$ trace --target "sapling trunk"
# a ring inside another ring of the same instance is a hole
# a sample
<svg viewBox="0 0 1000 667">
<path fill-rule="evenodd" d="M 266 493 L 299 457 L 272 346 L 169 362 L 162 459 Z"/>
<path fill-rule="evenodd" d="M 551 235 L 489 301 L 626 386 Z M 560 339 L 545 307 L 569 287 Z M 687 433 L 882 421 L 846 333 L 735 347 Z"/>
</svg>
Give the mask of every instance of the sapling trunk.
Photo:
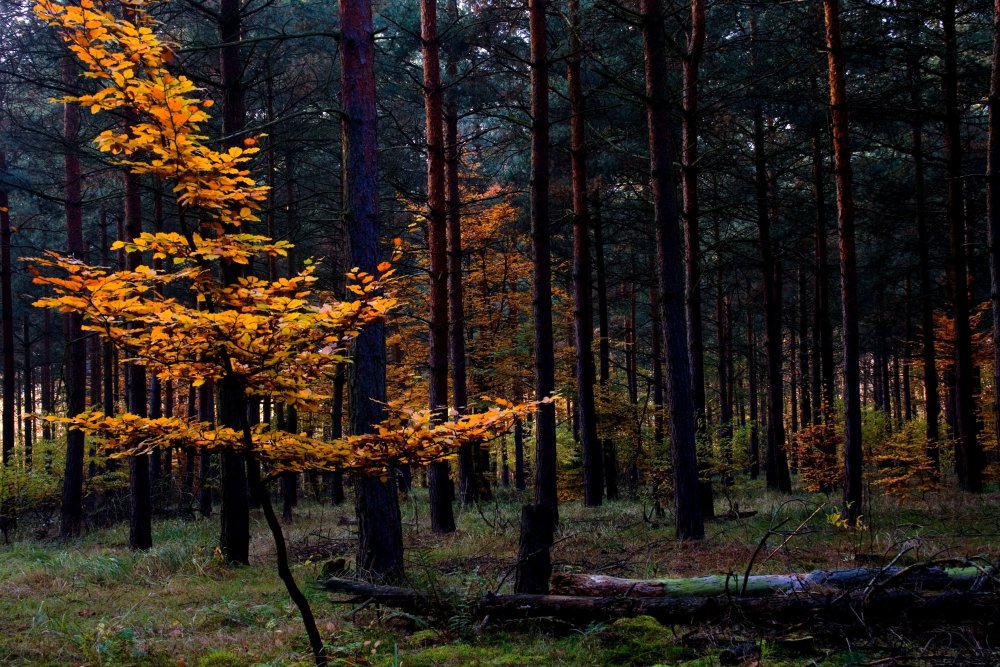
<svg viewBox="0 0 1000 667">
<path fill-rule="evenodd" d="M 288 593 L 298 610 L 309 639 L 310 645 L 317 667 L 325 667 L 328 663 L 326 650 L 316 624 L 315 618 L 308 600 L 299 588 L 290 569 L 286 544 L 281 526 L 264 483 L 259 474 L 260 469 L 249 450 L 251 445 L 249 429 L 245 429 L 244 438 L 248 452 L 246 456 L 251 488 L 261 504 L 261 508 L 275 545 L 278 573 Z"/>
</svg>

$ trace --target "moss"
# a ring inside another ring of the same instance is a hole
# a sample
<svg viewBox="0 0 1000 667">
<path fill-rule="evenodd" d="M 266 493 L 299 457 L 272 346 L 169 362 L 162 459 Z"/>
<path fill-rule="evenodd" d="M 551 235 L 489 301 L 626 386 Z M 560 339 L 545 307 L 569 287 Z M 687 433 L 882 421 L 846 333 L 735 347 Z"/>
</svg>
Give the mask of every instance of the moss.
<svg viewBox="0 0 1000 667">
<path fill-rule="evenodd" d="M 601 664 L 618 665 L 648 665 L 658 662 L 672 662 L 682 657 L 684 652 L 681 647 L 674 645 L 670 631 L 649 615 L 617 620 L 596 636 L 603 651 Z"/>
<path fill-rule="evenodd" d="M 197 667 L 244 667 L 247 661 L 227 651 L 214 651 L 202 657 L 197 663 Z"/>
<path fill-rule="evenodd" d="M 575 662 L 554 662 L 552 656 L 528 647 L 517 648 L 512 646 L 476 646 L 464 644 L 449 644 L 430 648 L 414 653 L 405 655 L 402 662 L 409 667 L 522 667 L 563 664 L 580 664 Z"/>
<path fill-rule="evenodd" d="M 411 646 L 416 647 L 428 647 L 438 643 L 442 640 L 440 634 L 437 630 L 430 629 L 415 632 L 407 639 L 407 643 Z"/>
</svg>

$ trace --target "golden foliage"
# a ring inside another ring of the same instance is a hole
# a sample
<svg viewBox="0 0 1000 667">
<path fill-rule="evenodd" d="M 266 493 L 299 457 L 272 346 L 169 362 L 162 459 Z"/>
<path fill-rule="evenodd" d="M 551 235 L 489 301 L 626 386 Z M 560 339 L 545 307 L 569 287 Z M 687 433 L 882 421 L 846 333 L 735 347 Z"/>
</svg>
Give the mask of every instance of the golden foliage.
<svg viewBox="0 0 1000 667">
<path fill-rule="evenodd" d="M 130 123 L 124 132 L 105 131 L 94 140 L 101 150 L 121 157 L 118 162 L 135 174 L 148 174 L 172 184 L 181 212 L 181 233 L 146 233 L 112 247 L 170 263 L 170 272 L 143 264 L 132 270 L 112 271 L 51 252 L 33 262 L 34 283 L 50 287 L 54 295 L 37 300 L 36 305 L 83 316 L 86 327 L 122 349 L 130 362 L 143 366 L 163 380 L 182 380 L 196 387 L 215 380 L 237 388 L 239 399 L 262 398 L 314 413 L 323 411 L 326 397 L 314 389 L 329 385 L 336 366 L 348 360 L 347 348 L 365 326 L 382 320 L 399 305 L 391 293 L 393 270 L 388 262 L 379 265 L 376 276 L 354 269 L 346 275 L 352 300 L 325 299 L 314 290 L 316 279 L 312 265 L 293 277 L 272 282 L 252 276 L 222 281 L 220 266 L 248 265 L 253 257 L 285 255 L 291 244 L 239 231 L 243 223 L 253 222 L 267 188 L 256 183 L 245 166 L 257 149 L 254 138 L 220 152 L 207 146 L 200 129 L 212 101 L 200 98 L 191 80 L 168 72 L 171 50 L 156 37 L 143 0 L 128 0 L 125 18 L 116 17 L 104 0 L 80 0 L 76 5 L 40 0 L 35 14 L 56 28 L 86 69 L 84 74 L 106 86 L 96 93 L 60 100 L 89 107 L 92 112 L 118 110 Z M 119 456 L 139 455 L 157 447 L 180 446 L 205 450 L 237 449 L 268 464 L 269 475 L 288 470 L 350 469 L 376 471 L 396 463 L 423 463 L 452 454 L 461 444 L 483 442 L 508 429 L 528 408 L 496 400 L 488 410 L 436 425 L 429 414 L 389 406 L 392 416 L 371 433 L 327 443 L 306 433 L 279 432 L 267 424 L 234 428 L 178 417 L 149 418 L 132 414 L 106 415 L 98 411 L 54 420 L 103 438 L 107 452 Z M 195 210 L 202 225 L 197 232 L 188 228 L 184 211 Z"/>
<path fill-rule="evenodd" d="M 836 455 L 844 437 L 831 422 L 806 427 L 797 433 L 795 444 L 798 450 L 799 470 L 803 486 L 807 490 L 813 492 L 830 492 L 842 482 L 842 467 Z"/>
<path fill-rule="evenodd" d="M 907 423 L 902 430 L 884 441 L 879 448 L 880 453 L 873 458 L 878 471 L 874 484 L 888 495 L 905 499 L 941 489 L 940 473 L 936 470 L 926 452 L 927 442 L 924 432 L 925 424 L 921 421 Z"/>
</svg>

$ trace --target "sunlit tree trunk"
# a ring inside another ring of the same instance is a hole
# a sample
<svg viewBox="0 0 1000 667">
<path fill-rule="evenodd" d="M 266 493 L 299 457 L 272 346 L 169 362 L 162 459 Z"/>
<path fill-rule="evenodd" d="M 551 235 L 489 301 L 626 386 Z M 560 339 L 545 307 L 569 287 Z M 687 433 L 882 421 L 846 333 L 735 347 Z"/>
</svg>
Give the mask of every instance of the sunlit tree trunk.
<svg viewBox="0 0 1000 667">
<path fill-rule="evenodd" d="M 437 0 L 421 0 L 420 7 L 424 85 L 425 125 L 427 148 L 427 182 L 428 216 L 430 339 L 429 363 L 430 367 L 429 406 L 437 421 L 445 421 L 448 402 L 448 342 L 447 241 L 447 217 L 442 97 L 437 20 Z M 445 460 L 430 463 L 427 472 L 431 526 L 435 532 L 453 532 L 455 528 L 449 472 L 449 465 Z"/>
<path fill-rule="evenodd" d="M 844 516 L 852 526 L 862 513 L 862 445 L 857 270 L 856 263 L 854 209 L 844 54 L 841 40 L 839 0 L 823 0 L 828 59 L 830 102 L 831 106 L 839 236 L 843 329 L 845 428 L 844 453 L 845 459 Z"/>
</svg>

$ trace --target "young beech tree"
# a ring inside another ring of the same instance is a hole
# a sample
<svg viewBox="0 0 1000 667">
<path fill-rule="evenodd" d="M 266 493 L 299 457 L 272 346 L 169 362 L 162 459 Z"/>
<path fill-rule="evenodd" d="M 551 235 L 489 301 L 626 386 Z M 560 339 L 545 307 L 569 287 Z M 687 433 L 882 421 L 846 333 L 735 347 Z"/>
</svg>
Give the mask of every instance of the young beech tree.
<svg viewBox="0 0 1000 667">
<path fill-rule="evenodd" d="M 257 220 L 253 212 L 267 196 L 245 168 L 256 148 L 254 138 L 219 153 L 205 144 L 201 130 L 211 101 L 201 99 L 191 80 L 168 72 L 171 50 L 156 37 L 142 0 L 130 1 L 129 21 L 119 18 L 100 0 L 64 5 L 44 0 L 34 9 L 39 17 L 57 27 L 89 77 L 102 86 L 97 92 L 63 100 L 92 109 L 120 111 L 131 120 L 124 132 L 105 131 L 94 140 L 101 150 L 121 157 L 118 162 L 135 175 L 149 174 L 172 184 L 178 205 L 180 232 L 144 233 L 113 247 L 171 263 L 171 273 L 144 263 L 119 271 L 86 265 L 78 258 L 51 253 L 34 263 L 35 284 L 50 286 L 55 294 L 35 303 L 83 318 L 84 326 L 117 346 L 130 360 L 165 382 L 182 380 L 196 387 L 211 383 L 217 388 L 219 425 L 179 416 L 109 415 L 96 411 L 58 419 L 75 431 L 99 435 L 112 456 L 133 457 L 176 446 L 240 456 L 274 539 L 279 574 L 301 614 L 317 665 L 327 665 L 326 651 L 308 603 L 292 577 L 282 532 L 260 473 L 272 477 L 286 471 L 350 469 L 378 474 L 399 463 L 429 463 L 453 452 L 464 443 L 484 441 L 509 426 L 524 410 L 509 410 L 507 405 L 446 423 L 431 423 L 431 413 L 399 411 L 372 432 L 330 442 L 249 422 L 247 407 L 259 399 L 290 406 L 301 412 L 320 412 L 325 398 L 316 389 L 329 386 L 337 367 L 347 360 L 347 347 L 366 325 L 377 323 L 397 304 L 384 290 L 392 271 L 388 262 L 378 265 L 379 278 L 356 269 L 347 274 L 355 301 L 336 302 L 315 292 L 312 266 L 289 278 L 269 281 L 248 275 L 230 281 L 233 267 L 248 266 L 252 258 L 285 255 L 291 244 L 240 231 L 241 226 Z"/>
</svg>

